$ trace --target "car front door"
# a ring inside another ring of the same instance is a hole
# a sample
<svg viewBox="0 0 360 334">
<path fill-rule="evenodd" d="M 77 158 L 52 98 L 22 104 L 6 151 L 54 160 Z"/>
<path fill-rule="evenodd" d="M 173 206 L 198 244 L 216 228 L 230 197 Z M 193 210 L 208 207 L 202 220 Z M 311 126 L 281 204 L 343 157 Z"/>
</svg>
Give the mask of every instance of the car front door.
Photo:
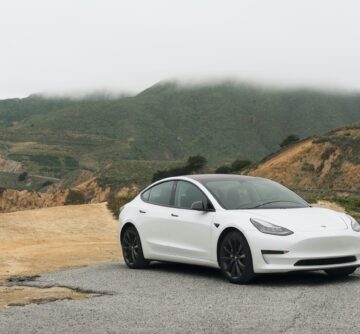
<svg viewBox="0 0 360 334">
<path fill-rule="evenodd" d="M 197 186 L 190 182 L 186 181 L 176 181 L 173 208 L 171 211 L 171 218 L 168 223 L 168 240 L 169 254 L 180 261 L 184 259 L 184 263 L 188 259 L 198 260 L 200 262 L 209 262 L 211 258 L 211 246 L 212 226 L 215 213 L 210 211 L 205 211 L 193 210 L 191 207 L 194 202 L 202 201 L 205 208 L 211 209 L 212 205 L 206 196 Z"/>
</svg>

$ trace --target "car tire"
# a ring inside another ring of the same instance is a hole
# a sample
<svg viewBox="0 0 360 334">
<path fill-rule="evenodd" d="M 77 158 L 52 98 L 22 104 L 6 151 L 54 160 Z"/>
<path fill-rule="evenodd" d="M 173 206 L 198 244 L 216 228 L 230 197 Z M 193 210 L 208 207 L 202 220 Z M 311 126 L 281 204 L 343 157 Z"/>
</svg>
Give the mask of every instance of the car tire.
<svg viewBox="0 0 360 334">
<path fill-rule="evenodd" d="M 358 268 L 356 267 L 342 267 L 344 268 L 340 268 L 328 269 L 324 271 L 331 277 L 345 277 L 353 273 Z"/>
<path fill-rule="evenodd" d="M 252 281 L 255 276 L 253 268 L 253 264 L 251 252 L 250 248 L 246 239 L 239 231 L 231 231 L 222 238 L 220 243 L 219 254 L 219 264 L 222 271 L 225 276 L 231 283 L 242 284 L 246 284 Z"/>
<path fill-rule="evenodd" d="M 145 259 L 142 248 L 140 237 L 138 232 L 134 226 L 129 226 L 124 232 L 121 239 L 121 243 L 124 261 L 129 268 L 136 269 L 140 269 L 148 267 L 150 261 Z"/>
</svg>

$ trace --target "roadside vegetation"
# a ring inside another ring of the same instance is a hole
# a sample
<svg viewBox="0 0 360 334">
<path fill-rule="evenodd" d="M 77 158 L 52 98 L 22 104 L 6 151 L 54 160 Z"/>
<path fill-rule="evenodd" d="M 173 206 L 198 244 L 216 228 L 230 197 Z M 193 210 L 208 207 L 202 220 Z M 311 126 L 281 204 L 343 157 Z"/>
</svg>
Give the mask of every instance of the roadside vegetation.
<svg viewBox="0 0 360 334">
<path fill-rule="evenodd" d="M 229 165 L 223 165 L 215 169 L 215 173 L 220 174 L 228 174 L 240 172 L 251 165 L 251 161 L 247 160 L 243 160 L 237 159 L 234 161 Z"/>
<path fill-rule="evenodd" d="M 337 197 L 333 198 L 333 200 L 345 208 L 347 212 L 353 216 L 360 222 L 360 195 L 351 195 L 346 197 L 340 198 L 342 197 Z"/>
<path fill-rule="evenodd" d="M 197 155 L 198 156 L 193 156 L 189 157 L 185 165 L 176 167 L 170 169 L 164 170 L 159 170 L 153 174 L 152 182 L 168 177 L 184 175 L 199 173 L 204 170 L 205 167 L 207 163 L 207 159 L 203 156 Z"/>
<path fill-rule="evenodd" d="M 301 139 L 296 135 L 292 134 L 288 136 L 278 145 L 282 148 L 286 147 L 299 141 Z"/>
</svg>

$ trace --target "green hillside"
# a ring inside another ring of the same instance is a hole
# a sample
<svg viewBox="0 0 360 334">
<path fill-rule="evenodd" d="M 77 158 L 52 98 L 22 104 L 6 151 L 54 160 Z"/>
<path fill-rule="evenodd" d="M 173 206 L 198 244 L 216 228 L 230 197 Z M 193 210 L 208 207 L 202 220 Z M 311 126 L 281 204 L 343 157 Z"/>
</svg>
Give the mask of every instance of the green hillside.
<svg viewBox="0 0 360 334">
<path fill-rule="evenodd" d="M 360 94 L 327 93 L 308 90 L 286 90 L 262 88 L 229 82 L 202 86 L 181 86 L 174 83 L 160 83 L 135 96 L 116 98 L 106 98 L 106 96 L 90 96 L 84 99 L 52 98 L 33 96 L 22 99 L 13 99 L 0 101 L 0 154 L 24 163 L 32 173 L 59 177 L 72 170 L 79 168 L 97 170 L 111 162 L 118 163 L 126 169 L 127 161 L 132 161 L 128 165 L 133 166 L 134 160 L 149 161 L 184 161 L 188 156 L 200 154 L 208 159 L 211 165 L 216 166 L 238 158 L 255 161 L 278 149 L 279 144 L 288 134 L 295 134 L 302 138 L 315 134 L 325 132 L 360 120 Z"/>
</svg>

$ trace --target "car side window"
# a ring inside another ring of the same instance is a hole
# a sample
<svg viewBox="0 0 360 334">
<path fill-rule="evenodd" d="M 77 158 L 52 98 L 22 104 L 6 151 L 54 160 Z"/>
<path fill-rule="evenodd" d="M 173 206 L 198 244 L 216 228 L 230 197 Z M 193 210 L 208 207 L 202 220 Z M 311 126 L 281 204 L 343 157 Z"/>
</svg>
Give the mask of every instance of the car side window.
<svg viewBox="0 0 360 334">
<path fill-rule="evenodd" d="M 208 203 L 209 202 L 207 198 L 199 188 L 189 182 L 182 181 L 178 181 L 176 188 L 175 195 L 175 207 L 180 208 L 187 209 L 191 209 L 191 205 L 195 202 L 200 201 L 202 201 L 206 207 Z"/>
<path fill-rule="evenodd" d="M 141 197 L 144 201 L 148 202 L 149 200 L 150 193 L 151 189 L 150 189 L 146 190 L 146 191 L 142 193 Z"/>
<path fill-rule="evenodd" d="M 172 191 L 174 183 L 174 181 L 167 181 L 169 182 L 164 182 L 157 185 L 156 185 L 147 191 L 150 191 L 149 196 L 147 201 L 152 204 L 167 206 L 170 206 L 171 202 Z M 145 195 L 146 191 L 145 193 L 142 195 Z"/>
</svg>

